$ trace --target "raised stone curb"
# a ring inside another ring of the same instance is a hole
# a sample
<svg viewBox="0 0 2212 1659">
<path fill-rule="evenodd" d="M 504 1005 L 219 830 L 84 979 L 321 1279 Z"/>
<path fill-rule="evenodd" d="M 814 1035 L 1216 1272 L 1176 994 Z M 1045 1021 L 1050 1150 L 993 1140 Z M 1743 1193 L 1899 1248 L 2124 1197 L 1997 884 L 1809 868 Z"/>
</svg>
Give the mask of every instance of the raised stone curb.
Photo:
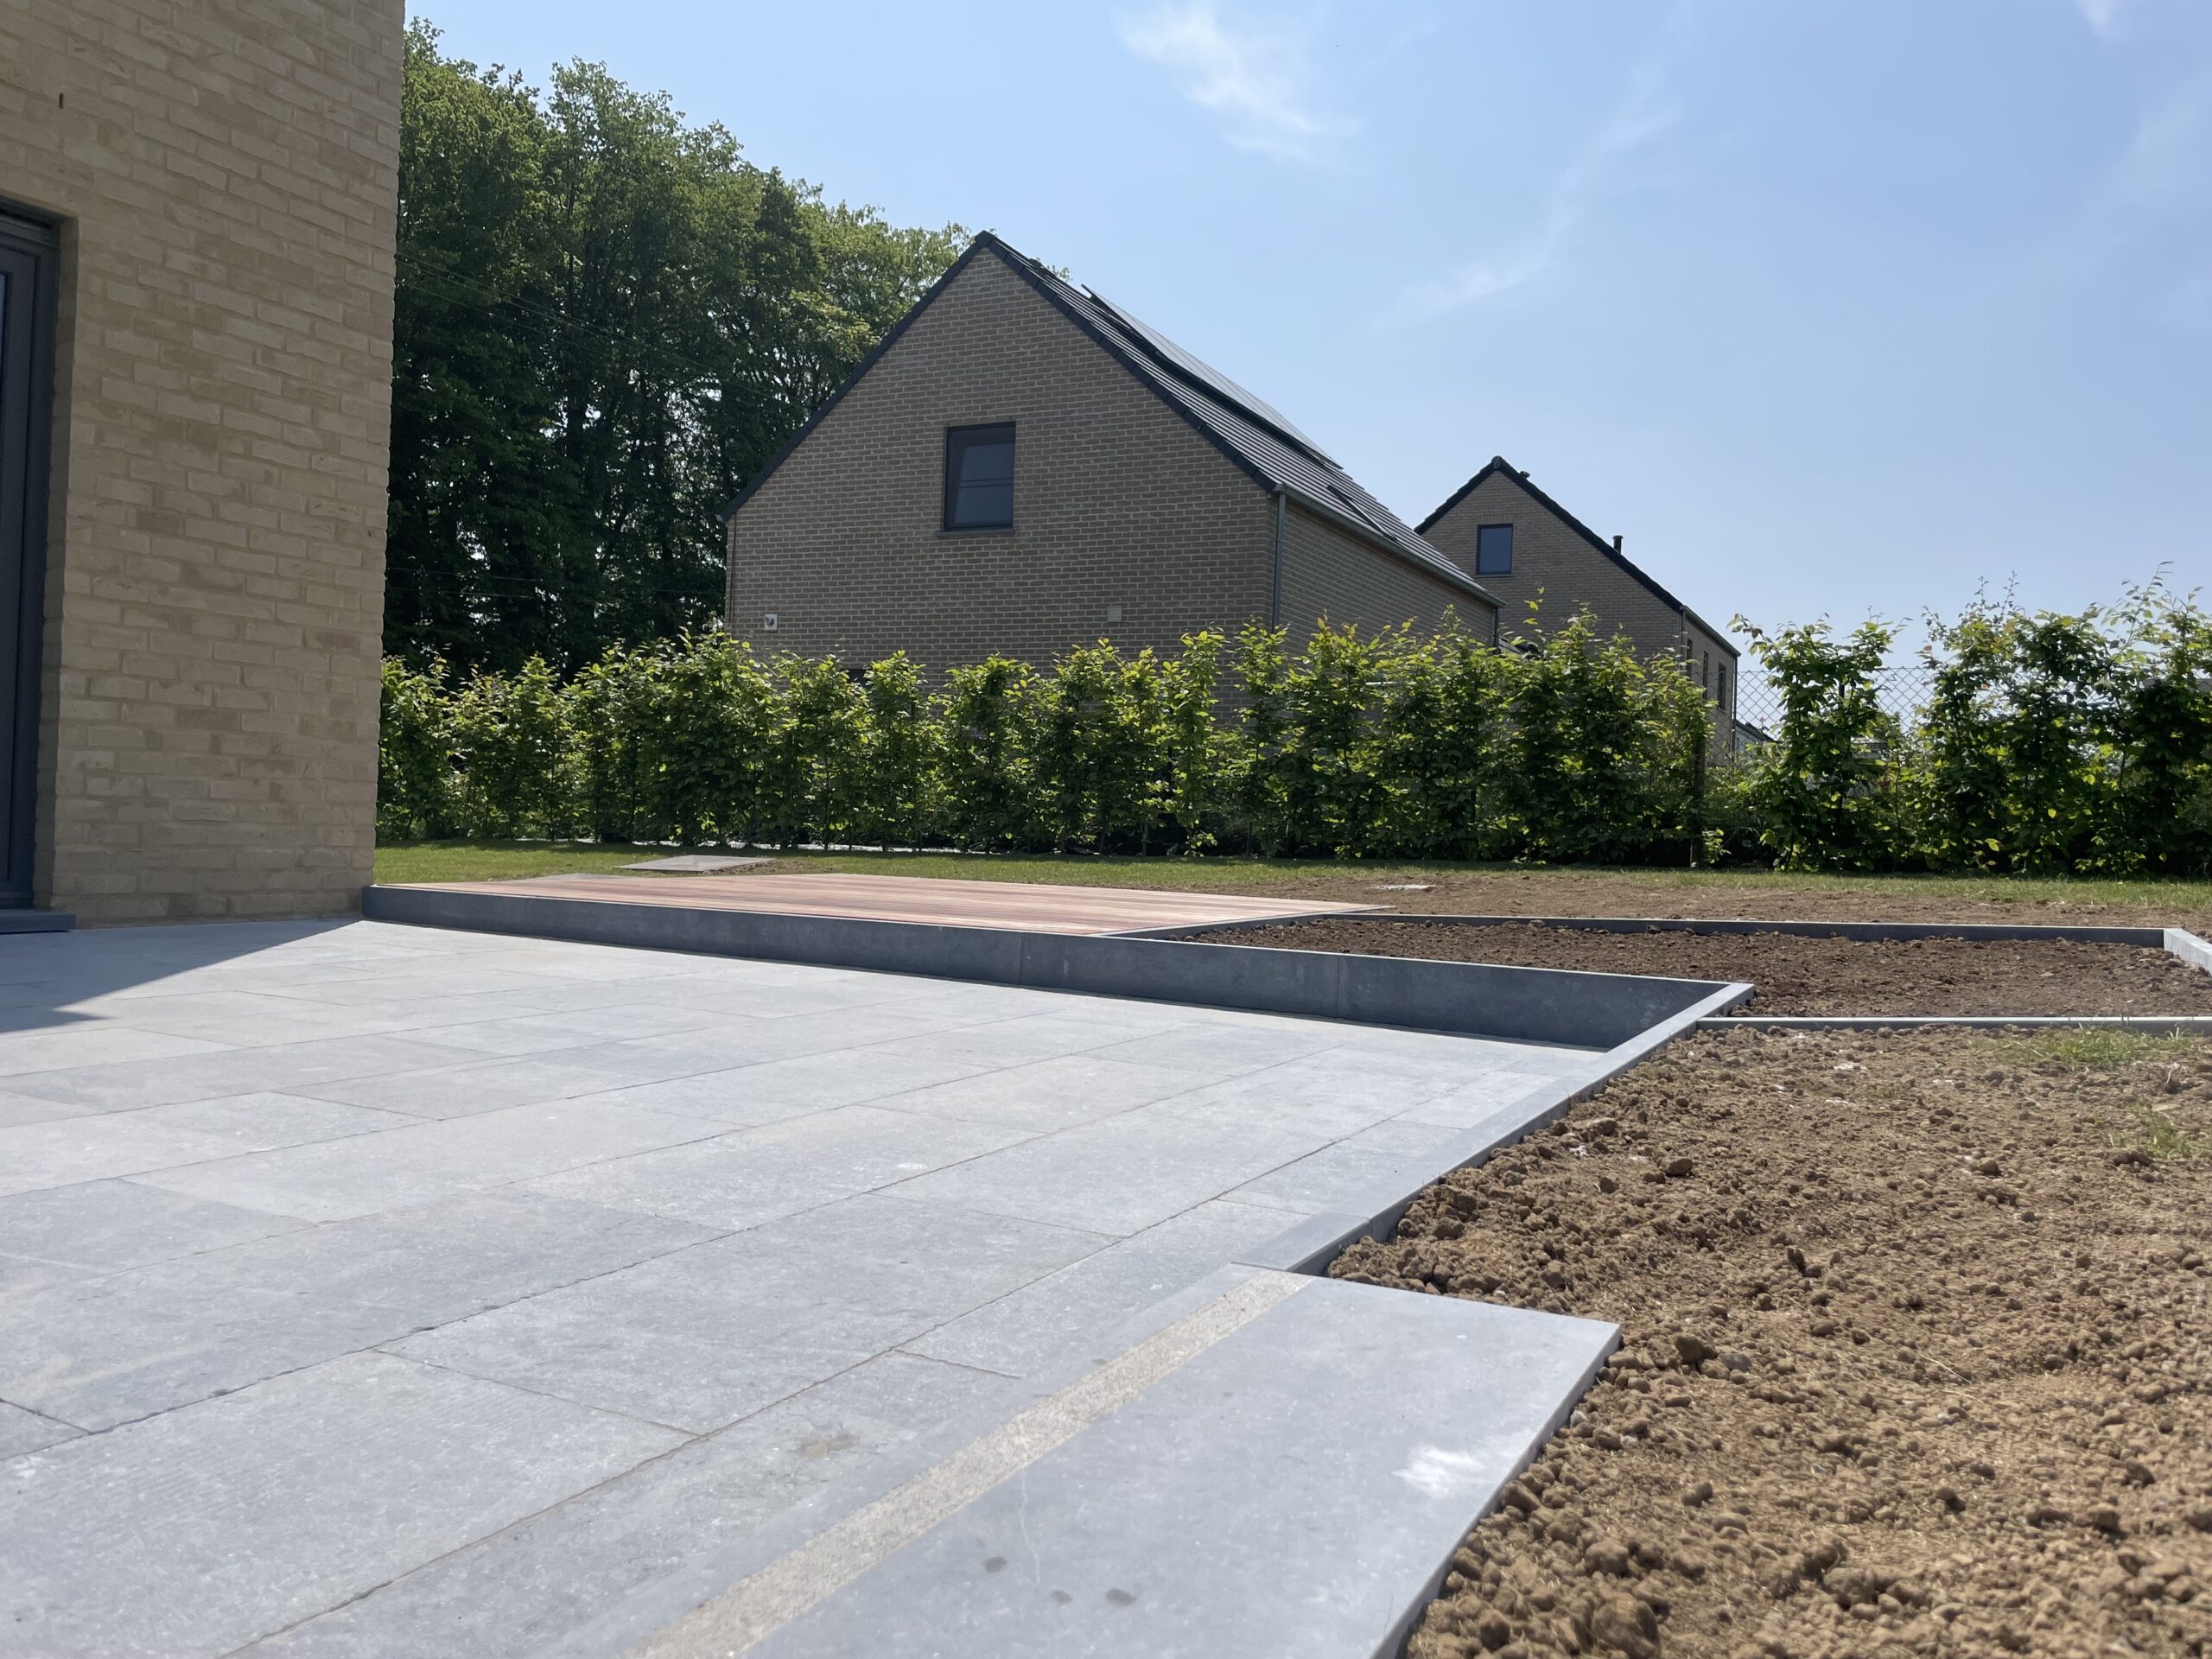
<svg viewBox="0 0 2212 1659">
<path fill-rule="evenodd" d="M 1902 923 L 1738 918 L 1723 919 L 1441 914 L 1363 912 L 1355 919 L 1386 923 L 1478 927 L 1539 925 L 1573 930 L 1615 932 L 1675 931 L 1721 934 L 1773 933 L 1814 938 L 1838 937 L 1863 941 L 1957 938 L 1980 941 L 2056 940 L 2172 949 L 2172 936 L 2194 938 L 2180 930 L 2153 927 L 2026 924 Z M 1154 930 L 1123 936 L 1185 939 L 1194 934 L 1258 929 L 1284 925 L 1281 919 L 1265 918 L 1202 926 Z"/>
<path fill-rule="evenodd" d="M 2164 929 L 2164 945 L 2169 953 L 2208 973 L 2212 973 L 2212 944 L 2190 931 L 2177 928 Z"/>
<path fill-rule="evenodd" d="M 8 936 L 72 931 L 75 925 L 74 914 L 65 911 L 22 909 L 0 912 L 0 934 Z"/>
<path fill-rule="evenodd" d="M 1309 1217 L 1236 1258 L 1245 1265 L 1295 1272 L 1322 1273 L 1345 1247 L 1361 1238 L 1387 1238 L 1418 1195 L 1456 1169 L 1480 1165 L 1497 1151 L 1556 1122 L 1617 1077 L 1699 1026 L 1735 1023 L 1715 1015 L 1751 995 L 1749 984 L 1719 986 L 1704 999 L 1596 1058 L 1584 1079 L 1564 1089 L 1554 1084 L 1531 1091 L 1421 1158 L 1411 1160 L 1339 1210 Z"/>
<path fill-rule="evenodd" d="M 1703 1018 L 1698 1024 L 1711 1029 L 1833 1030 L 1910 1029 L 1954 1027 L 1991 1029 L 2094 1027 L 2136 1031 L 2150 1034 L 2212 1034 L 2212 1015 L 2031 1016 L 1786 1016 L 1750 1015 Z"/>
<path fill-rule="evenodd" d="M 614 945 L 741 957 L 1355 1022 L 1496 1039 L 1605 1049 L 1627 1042 L 1725 988 L 1710 982 L 1191 943 L 1124 936 L 1029 933 L 1007 929 L 760 912 L 418 887 L 372 886 L 362 895 L 366 919 Z"/>
</svg>

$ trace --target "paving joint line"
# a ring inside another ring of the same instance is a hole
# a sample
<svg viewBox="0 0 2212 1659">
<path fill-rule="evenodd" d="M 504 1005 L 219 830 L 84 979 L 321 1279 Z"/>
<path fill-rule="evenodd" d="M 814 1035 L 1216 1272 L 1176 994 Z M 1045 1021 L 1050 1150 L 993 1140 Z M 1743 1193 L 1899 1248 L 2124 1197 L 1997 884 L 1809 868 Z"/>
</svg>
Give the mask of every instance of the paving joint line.
<svg viewBox="0 0 2212 1659">
<path fill-rule="evenodd" d="M 1100 1366 L 655 1631 L 626 1649 L 626 1659 L 696 1659 L 744 1652 L 991 1490 L 1007 1481 L 1227 1337 L 1314 1282 L 1303 1275 L 1261 1272 Z"/>
</svg>

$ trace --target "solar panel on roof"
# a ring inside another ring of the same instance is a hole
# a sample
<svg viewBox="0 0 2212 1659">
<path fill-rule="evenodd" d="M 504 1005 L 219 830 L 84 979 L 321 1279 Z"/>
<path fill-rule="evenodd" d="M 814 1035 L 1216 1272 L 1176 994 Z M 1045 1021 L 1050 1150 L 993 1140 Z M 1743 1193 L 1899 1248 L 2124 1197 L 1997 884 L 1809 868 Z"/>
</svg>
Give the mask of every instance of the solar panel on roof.
<svg viewBox="0 0 2212 1659">
<path fill-rule="evenodd" d="M 1084 289 L 1090 298 L 1135 338 L 1137 344 L 1165 368 L 1207 391 L 1244 415 L 1272 429 L 1316 459 L 1335 467 L 1337 463 L 1273 407 L 1091 289 Z"/>
</svg>

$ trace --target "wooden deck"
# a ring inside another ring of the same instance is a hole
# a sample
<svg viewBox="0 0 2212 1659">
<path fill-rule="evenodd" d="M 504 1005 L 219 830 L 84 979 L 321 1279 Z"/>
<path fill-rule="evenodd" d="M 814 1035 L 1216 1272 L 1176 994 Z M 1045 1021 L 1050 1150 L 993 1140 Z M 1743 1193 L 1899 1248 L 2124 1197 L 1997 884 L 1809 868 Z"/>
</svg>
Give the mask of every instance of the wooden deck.
<svg viewBox="0 0 2212 1659">
<path fill-rule="evenodd" d="M 830 873 L 799 873 L 701 877 L 662 877 L 589 874 L 551 875 L 504 882 L 421 884 L 448 891 L 514 893 L 575 900 L 883 920 L 1059 933 L 1096 935 L 1363 912 L 1378 906 L 1294 899 L 1271 899 L 1213 893 Z"/>
</svg>

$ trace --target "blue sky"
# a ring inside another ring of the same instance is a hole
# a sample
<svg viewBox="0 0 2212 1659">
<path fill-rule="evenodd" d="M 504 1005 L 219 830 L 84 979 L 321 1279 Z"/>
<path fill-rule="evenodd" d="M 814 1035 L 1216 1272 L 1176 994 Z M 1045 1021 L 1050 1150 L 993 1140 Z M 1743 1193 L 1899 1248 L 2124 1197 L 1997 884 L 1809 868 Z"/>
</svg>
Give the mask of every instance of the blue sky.
<svg viewBox="0 0 2212 1659">
<path fill-rule="evenodd" d="M 1126 306 L 1281 409 L 1413 521 L 1499 452 L 1714 621 L 1910 616 L 2012 582 L 2030 607 L 2076 608 L 2168 566 L 2181 588 L 2212 581 L 2212 4 L 2195 0 L 1475 0 L 1456 4 L 768 5 L 548 0 L 425 0 L 449 52 L 542 76 L 554 60 L 588 58 L 734 132 L 750 156 L 905 222 L 988 226 Z"/>
</svg>

